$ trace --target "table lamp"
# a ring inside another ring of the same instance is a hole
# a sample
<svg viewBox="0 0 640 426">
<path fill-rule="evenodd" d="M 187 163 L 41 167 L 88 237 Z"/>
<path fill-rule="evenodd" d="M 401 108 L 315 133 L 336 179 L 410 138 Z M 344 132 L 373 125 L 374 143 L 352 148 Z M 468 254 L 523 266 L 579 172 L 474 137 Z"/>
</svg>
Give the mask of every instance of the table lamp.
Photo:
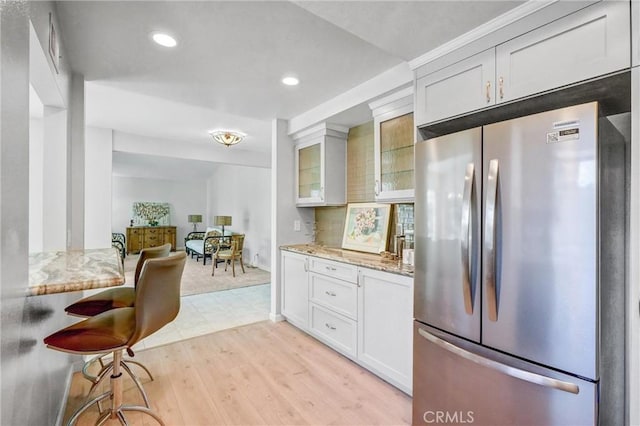
<svg viewBox="0 0 640 426">
<path fill-rule="evenodd" d="M 202 221 L 202 215 L 188 215 L 188 221 L 189 223 L 193 223 L 193 232 L 196 232 L 196 229 L 197 223 L 201 223 Z"/>
<path fill-rule="evenodd" d="M 232 217 L 230 216 L 214 216 L 214 225 L 217 226 L 221 226 L 222 228 L 222 235 L 226 235 L 224 233 L 224 227 L 226 226 L 230 226 L 232 223 Z"/>
</svg>

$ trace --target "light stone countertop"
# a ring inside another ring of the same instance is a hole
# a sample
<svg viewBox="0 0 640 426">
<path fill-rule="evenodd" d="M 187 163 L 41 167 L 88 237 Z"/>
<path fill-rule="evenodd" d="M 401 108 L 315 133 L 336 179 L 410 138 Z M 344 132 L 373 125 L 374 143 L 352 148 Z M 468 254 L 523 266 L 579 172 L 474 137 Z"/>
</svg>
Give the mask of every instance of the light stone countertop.
<svg viewBox="0 0 640 426">
<path fill-rule="evenodd" d="M 384 259 L 380 255 L 360 252 L 338 248 L 334 248 L 313 244 L 298 244 L 296 245 L 283 245 L 279 249 L 288 251 L 318 257 L 355 265 L 377 270 L 413 277 L 414 273 L 414 267 L 410 265 L 402 264 L 396 260 Z"/>
<path fill-rule="evenodd" d="M 125 281 L 124 271 L 120 256 L 115 248 L 107 248 L 103 249 L 94 249 L 33 253 L 29 255 L 29 286 L 26 293 L 31 296 L 77 291 L 117 286 L 122 285 Z"/>
</svg>

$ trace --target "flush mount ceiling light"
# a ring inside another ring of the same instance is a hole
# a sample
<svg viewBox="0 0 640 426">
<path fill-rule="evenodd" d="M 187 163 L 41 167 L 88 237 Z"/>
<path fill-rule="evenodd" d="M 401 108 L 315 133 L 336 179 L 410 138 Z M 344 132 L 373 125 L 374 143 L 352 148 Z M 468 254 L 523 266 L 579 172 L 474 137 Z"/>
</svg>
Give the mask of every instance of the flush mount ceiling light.
<svg viewBox="0 0 640 426">
<path fill-rule="evenodd" d="M 234 145 L 238 143 L 243 140 L 246 136 L 245 134 L 237 131 L 225 130 L 214 130 L 209 132 L 213 139 L 218 142 L 228 147 L 229 146 Z"/>
<path fill-rule="evenodd" d="M 299 84 L 299 79 L 295 77 L 291 76 L 286 76 L 282 79 L 282 83 L 289 86 L 294 86 Z"/>
<path fill-rule="evenodd" d="M 162 46 L 167 47 L 174 47 L 178 44 L 177 43 L 176 39 L 169 35 L 165 33 L 156 32 L 151 35 L 154 42 Z"/>
</svg>

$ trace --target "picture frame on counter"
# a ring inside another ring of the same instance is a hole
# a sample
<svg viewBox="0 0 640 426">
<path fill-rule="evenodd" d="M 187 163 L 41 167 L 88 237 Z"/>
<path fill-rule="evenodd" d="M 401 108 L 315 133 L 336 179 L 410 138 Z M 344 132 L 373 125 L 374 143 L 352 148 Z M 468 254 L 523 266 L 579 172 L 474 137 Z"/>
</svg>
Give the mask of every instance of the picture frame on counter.
<svg viewBox="0 0 640 426">
<path fill-rule="evenodd" d="M 377 254 L 386 250 L 391 214 L 391 205 L 378 203 L 348 203 L 347 208 L 343 237 L 342 248 L 352 250 Z"/>
</svg>

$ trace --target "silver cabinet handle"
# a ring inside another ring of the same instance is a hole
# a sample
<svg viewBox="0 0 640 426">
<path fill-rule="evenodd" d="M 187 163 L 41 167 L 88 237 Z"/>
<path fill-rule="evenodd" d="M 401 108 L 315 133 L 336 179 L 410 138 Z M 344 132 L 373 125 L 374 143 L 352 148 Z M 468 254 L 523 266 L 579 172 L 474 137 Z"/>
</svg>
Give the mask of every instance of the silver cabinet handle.
<svg viewBox="0 0 640 426">
<path fill-rule="evenodd" d="M 487 191 L 485 209 L 485 228 L 484 243 L 486 255 L 485 276 L 485 281 L 488 309 L 488 316 L 490 321 L 497 321 L 497 303 L 496 280 L 496 249 L 495 245 L 496 223 L 496 207 L 498 185 L 497 185 L 499 164 L 497 159 L 492 159 L 489 164 Z"/>
<path fill-rule="evenodd" d="M 326 328 L 330 329 L 331 330 L 336 330 L 336 327 L 328 323 L 325 323 Z"/>
<path fill-rule="evenodd" d="M 380 192 L 379 186 L 380 184 L 379 180 L 376 180 L 375 183 L 374 188 L 374 192 L 376 196 L 379 196 Z"/>
<path fill-rule="evenodd" d="M 499 79 L 499 95 L 500 99 L 503 99 L 504 97 L 504 80 L 502 76 L 500 76 Z"/>
<path fill-rule="evenodd" d="M 324 187 L 321 187 L 320 190 L 320 199 L 323 200 L 324 200 Z"/>
<path fill-rule="evenodd" d="M 326 266 L 326 269 L 330 271 L 336 271 L 336 268 L 334 267 Z"/>
<path fill-rule="evenodd" d="M 336 293 L 331 291 L 325 291 L 325 294 L 329 296 L 334 297 L 336 296 Z"/>
<path fill-rule="evenodd" d="M 308 265 L 309 259 L 307 258 L 305 258 L 304 265 L 304 271 L 307 272 L 309 271 L 309 269 Z"/>
<path fill-rule="evenodd" d="M 538 385 L 555 389 L 575 394 L 579 394 L 579 386 L 573 383 L 560 380 L 530 372 L 503 364 L 468 351 L 452 344 L 424 330 L 419 328 L 418 333 L 427 340 L 445 350 L 480 365 L 497 371 L 503 374 Z"/>
<path fill-rule="evenodd" d="M 490 96 L 491 83 L 492 82 L 488 81 L 486 83 L 486 102 L 489 103 L 491 102 L 491 94 Z"/>
<path fill-rule="evenodd" d="M 471 201 L 474 179 L 474 163 L 469 163 L 466 168 L 464 180 L 464 184 L 462 202 L 462 212 L 460 238 L 461 246 L 462 280 L 462 286 L 465 309 L 466 313 L 470 315 L 473 314 L 473 309 L 471 281 L 471 270 L 469 257 L 470 245 L 472 248 L 472 234 L 471 225 L 472 221 L 471 214 L 471 210 L 472 206 Z"/>
</svg>

